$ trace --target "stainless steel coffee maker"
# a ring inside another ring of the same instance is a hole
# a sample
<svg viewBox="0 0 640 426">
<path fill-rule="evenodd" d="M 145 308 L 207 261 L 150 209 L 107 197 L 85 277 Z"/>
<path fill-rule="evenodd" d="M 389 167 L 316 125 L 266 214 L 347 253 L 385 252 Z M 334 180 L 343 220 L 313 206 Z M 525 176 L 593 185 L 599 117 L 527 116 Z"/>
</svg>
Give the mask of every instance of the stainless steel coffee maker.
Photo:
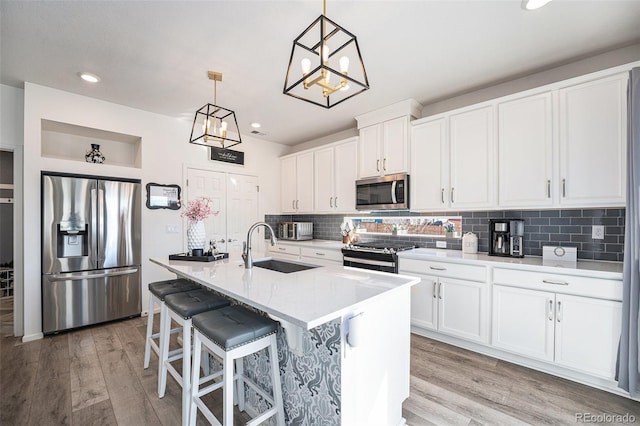
<svg viewBox="0 0 640 426">
<path fill-rule="evenodd" d="M 488 255 L 497 256 L 524 257 L 524 221 L 517 219 L 489 219 L 489 234 L 490 238 L 489 251 Z"/>
</svg>

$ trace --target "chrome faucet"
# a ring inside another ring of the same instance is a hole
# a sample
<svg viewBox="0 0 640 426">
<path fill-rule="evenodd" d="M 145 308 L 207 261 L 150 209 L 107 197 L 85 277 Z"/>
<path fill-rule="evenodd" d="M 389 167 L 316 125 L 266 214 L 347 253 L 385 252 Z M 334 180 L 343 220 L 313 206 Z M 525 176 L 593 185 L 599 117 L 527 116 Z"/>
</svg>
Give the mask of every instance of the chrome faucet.
<svg viewBox="0 0 640 426">
<path fill-rule="evenodd" d="M 250 227 L 247 234 L 247 240 L 243 244 L 243 249 L 242 258 L 244 261 L 245 269 L 251 269 L 253 266 L 253 260 L 251 254 L 251 239 L 253 231 L 259 226 L 263 226 L 269 230 L 271 234 L 271 245 L 274 246 L 278 243 L 274 232 L 271 226 L 264 222 L 257 222 Z"/>
</svg>

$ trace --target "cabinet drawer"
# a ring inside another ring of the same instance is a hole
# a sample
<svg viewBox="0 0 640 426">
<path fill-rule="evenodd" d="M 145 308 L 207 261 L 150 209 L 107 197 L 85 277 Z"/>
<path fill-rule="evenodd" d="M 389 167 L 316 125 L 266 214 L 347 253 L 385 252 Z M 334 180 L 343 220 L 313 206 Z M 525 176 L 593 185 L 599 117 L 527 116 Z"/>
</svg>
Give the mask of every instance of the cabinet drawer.
<svg viewBox="0 0 640 426">
<path fill-rule="evenodd" d="M 300 255 L 300 249 L 302 249 L 298 246 L 291 246 L 293 245 L 280 244 L 280 243 L 275 246 L 270 246 L 269 244 L 269 251 L 275 253 L 284 254 L 288 254 L 298 256 Z"/>
<path fill-rule="evenodd" d="M 403 272 L 436 275 L 442 277 L 448 277 L 482 282 L 486 281 L 486 267 L 482 266 L 456 264 L 452 263 L 428 261 L 411 259 L 399 259 L 399 265 L 400 273 L 405 273 Z"/>
<path fill-rule="evenodd" d="M 301 256 L 306 257 L 322 259 L 334 261 L 342 262 L 343 259 L 341 250 L 322 249 L 305 247 L 301 247 Z"/>
<path fill-rule="evenodd" d="M 617 280 L 610 280 L 598 278 L 593 278 L 560 274 L 537 272 L 495 268 L 493 274 L 493 283 L 496 284 L 546 291 L 612 300 L 622 300 L 622 282 Z"/>
</svg>

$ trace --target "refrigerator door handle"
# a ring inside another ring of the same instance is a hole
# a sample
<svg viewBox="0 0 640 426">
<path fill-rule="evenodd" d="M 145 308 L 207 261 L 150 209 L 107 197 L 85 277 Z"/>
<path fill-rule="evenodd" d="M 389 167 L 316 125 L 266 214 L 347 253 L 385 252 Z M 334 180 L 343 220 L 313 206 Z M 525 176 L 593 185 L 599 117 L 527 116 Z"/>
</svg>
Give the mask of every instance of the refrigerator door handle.
<svg viewBox="0 0 640 426">
<path fill-rule="evenodd" d="M 98 188 L 97 193 L 97 204 L 98 208 L 97 215 L 97 229 L 98 237 L 96 245 L 97 249 L 98 267 L 104 267 L 105 255 L 105 241 L 104 228 L 105 230 L 104 217 L 105 209 L 104 203 L 105 193 L 104 189 Z"/>
<path fill-rule="evenodd" d="M 112 271 L 107 271 L 100 273 L 88 275 L 79 275 L 61 274 L 49 275 L 48 281 L 52 282 L 57 281 L 72 281 L 87 280 L 101 278 L 105 278 L 126 275 L 132 274 L 138 272 L 138 268 L 129 268 L 131 269 Z"/>
<path fill-rule="evenodd" d="M 97 233 L 97 222 L 98 218 L 97 203 L 97 189 L 93 188 L 95 189 L 91 189 L 91 197 L 90 201 L 91 205 L 91 220 L 90 227 L 91 239 L 90 250 L 96 257 L 95 261 L 99 261 L 97 258 L 97 250 L 98 246 Z M 90 267 L 94 267 L 95 264 Z"/>
</svg>

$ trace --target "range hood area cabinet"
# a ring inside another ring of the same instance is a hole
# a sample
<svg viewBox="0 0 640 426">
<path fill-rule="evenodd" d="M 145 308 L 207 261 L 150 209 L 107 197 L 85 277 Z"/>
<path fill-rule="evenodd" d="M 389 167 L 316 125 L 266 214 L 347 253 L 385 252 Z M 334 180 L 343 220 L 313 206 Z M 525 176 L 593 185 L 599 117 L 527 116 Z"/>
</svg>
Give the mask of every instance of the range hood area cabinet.
<svg viewBox="0 0 640 426">
<path fill-rule="evenodd" d="M 355 212 L 356 196 L 355 190 L 357 153 L 358 153 L 358 138 L 354 137 L 314 151 L 314 213 L 342 213 Z"/>
<path fill-rule="evenodd" d="M 626 136 L 626 103 L 627 73 L 598 73 L 598 77 L 582 77 L 489 101 L 478 105 L 444 113 L 412 122 L 411 145 L 412 210 L 431 210 L 487 208 L 613 207 L 625 205 Z M 430 167 L 423 167 L 428 160 Z"/>
<path fill-rule="evenodd" d="M 413 99 L 409 99 L 356 117 L 359 131 L 358 167 L 358 178 L 375 177 L 408 172 L 410 152 L 409 141 L 409 124 L 412 119 L 421 115 L 422 106 Z"/>
<path fill-rule="evenodd" d="M 289 155 L 281 158 L 281 211 L 284 213 L 312 213 L 313 211 L 313 163 L 314 161 L 313 152 L 304 152 L 302 153 Z"/>
</svg>

